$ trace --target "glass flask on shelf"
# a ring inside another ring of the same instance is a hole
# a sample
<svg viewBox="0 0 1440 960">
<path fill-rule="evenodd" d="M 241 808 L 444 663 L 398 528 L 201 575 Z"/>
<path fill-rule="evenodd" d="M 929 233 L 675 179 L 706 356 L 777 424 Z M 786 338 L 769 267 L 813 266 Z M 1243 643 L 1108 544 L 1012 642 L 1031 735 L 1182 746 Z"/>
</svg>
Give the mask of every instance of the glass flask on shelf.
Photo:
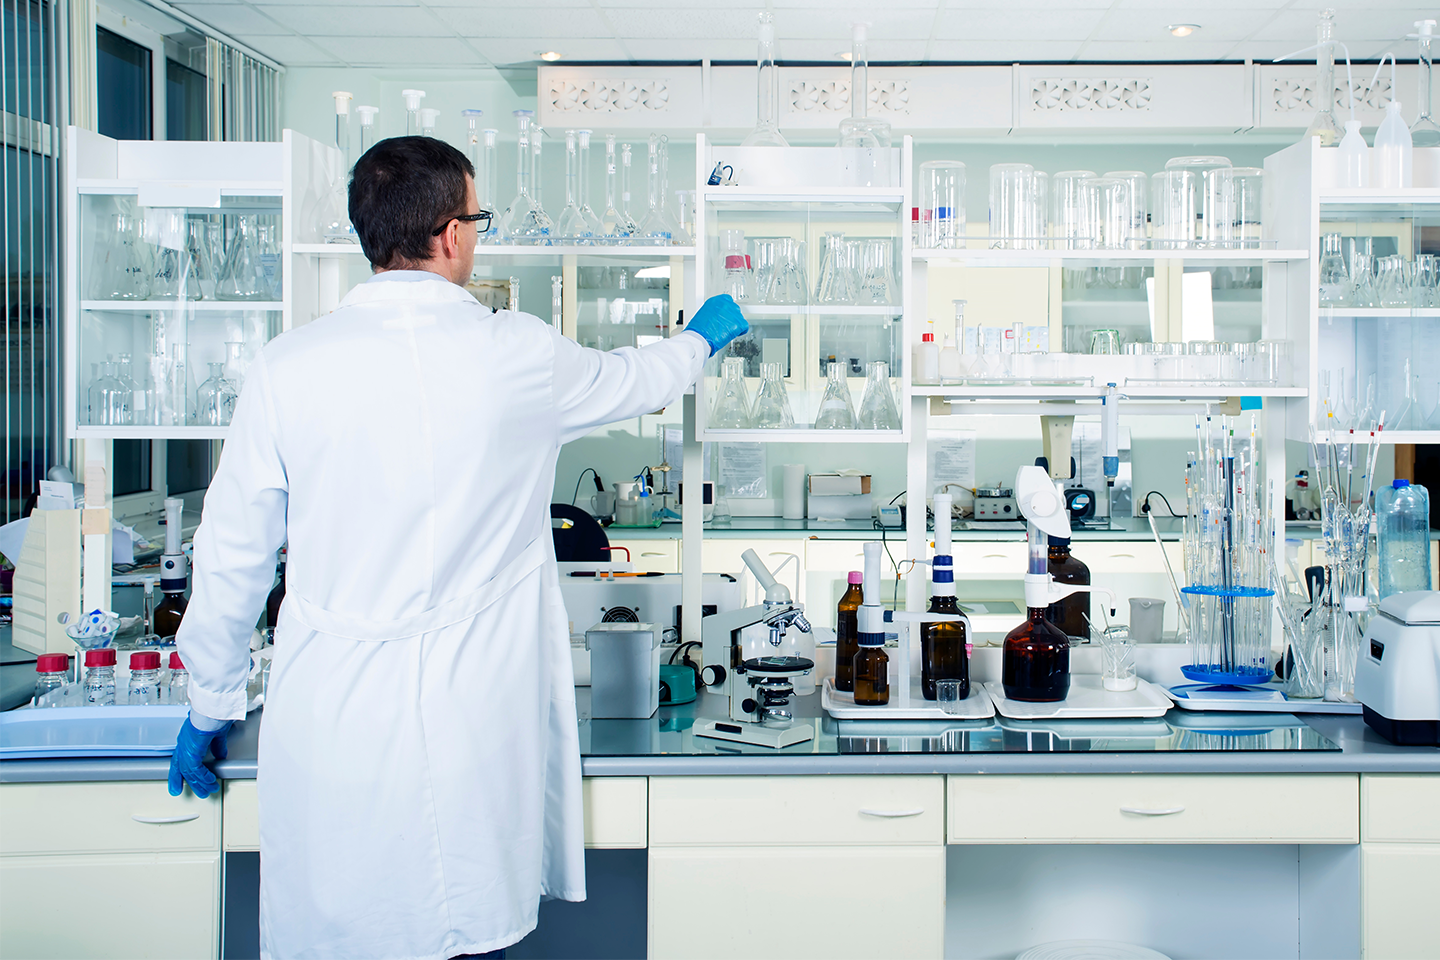
<svg viewBox="0 0 1440 960">
<path fill-rule="evenodd" d="M 639 224 L 634 214 L 632 186 L 633 182 L 633 171 L 634 149 L 632 144 L 625 143 L 621 145 L 621 169 L 620 174 L 621 188 L 619 212 L 623 219 L 623 235 L 631 242 L 640 229 Z"/>
<path fill-rule="evenodd" d="M 151 208 L 146 230 L 154 240 L 154 251 L 150 299 L 200 299 L 203 295 L 198 286 L 198 277 L 192 276 L 193 265 L 189 256 L 187 219 L 183 210 Z"/>
<path fill-rule="evenodd" d="M 236 215 L 224 266 L 218 279 L 216 293 L 217 299 L 232 301 L 262 301 L 271 299 L 272 294 L 269 282 L 265 276 L 262 261 L 262 250 L 255 216 L 241 214 Z"/>
<path fill-rule="evenodd" d="M 605 138 L 605 207 L 600 215 L 601 235 L 607 243 L 615 244 L 621 242 L 628 234 L 628 224 L 617 203 L 618 164 L 617 159 L 616 138 L 614 134 L 607 134 Z"/>
<path fill-rule="evenodd" d="M 590 223 L 582 206 L 581 185 L 582 176 L 578 130 L 570 129 L 565 132 L 566 162 L 565 171 L 566 205 L 558 217 L 556 227 L 557 237 L 563 242 L 583 244 L 593 244 L 599 231 L 599 225 Z"/>
<path fill-rule="evenodd" d="M 335 112 L 334 145 L 341 154 L 341 166 L 329 184 L 324 205 L 325 213 L 321 234 L 326 243 L 358 243 L 358 237 L 348 217 L 348 177 L 351 166 L 350 135 L 350 112 L 353 95 L 345 91 L 334 91 L 331 95 L 334 102 Z"/>
<path fill-rule="evenodd" d="M 90 285 L 91 300 L 136 301 L 148 299 L 150 292 L 150 271 L 144 251 L 140 220 L 131 213 L 119 213 L 108 217 L 108 227 L 98 232 L 91 268 L 93 278 Z"/>
<path fill-rule="evenodd" d="M 664 245 L 684 241 L 679 237 L 683 232 L 669 212 L 667 203 L 668 137 L 657 134 L 651 134 L 648 142 L 647 173 L 648 212 L 638 231 L 639 236 L 647 242 Z"/>
<path fill-rule="evenodd" d="M 436 135 L 436 124 L 441 110 L 433 108 L 422 108 L 418 111 L 419 119 L 419 135 L 433 139 Z"/>
<path fill-rule="evenodd" d="M 804 244 L 788 236 L 776 239 L 774 272 L 769 287 L 768 303 L 779 305 L 806 305 L 809 295 L 804 262 L 805 253 Z"/>
<path fill-rule="evenodd" d="M 754 403 L 752 419 L 754 427 L 768 429 L 786 429 L 795 427 L 795 421 L 781 373 L 781 364 L 777 362 L 763 362 L 761 366 L 762 382 Z"/>
<path fill-rule="evenodd" d="M 209 426 L 224 426 L 229 424 L 237 396 L 234 385 L 224 377 L 224 363 L 212 362 L 208 365 L 210 377 L 198 387 L 196 394 L 195 419 L 198 424 Z"/>
<path fill-rule="evenodd" d="M 851 305 L 856 302 L 857 284 L 857 270 L 853 261 L 854 246 L 845 239 L 842 231 L 825 232 L 815 294 L 815 303 L 829 305 Z"/>
<path fill-rule="evenodd" d="M 426 91 L 415 89 L 406 89 L 401 91 L 406 111 L 406 136 L 413 136 L 420 135 L 420 103 L 426 96 Z"/>
<path fill-rule="evenodd" d="M 579 129 L 578 134 L 578 184 L 577 191 L 580 208 L 590 234 L 596 238 L 603 234 L 603 225 L 600 218 L 594 210 L 590 201 L 590 148 L 593 132 L 589 129 Z"/>
<path fill-rule="evenodd" d="M 118 375 L 125 391 L 125 423 L 144 425 L 149 422 L 148 393 L 143 384 L 143 375 L 138 381 L 134 374 L 132 356 L 128 354 L 120 354 L 118 358 Z"/>
<path fill-rule="evenodd" d="M 738 357 L 725 357 L 723 362 L 721 383 L 711 412 L 710 425 L 711 429 L 743 429 L 752 427 L 751 407 L 744 379 L 745 360 Z"/>
<path fill-rule="evenodd" d="M 861 305 L 888 306 L 898 303 L 897 288 L 893 266 L 893 243 L 885 239 L 869 239 L 864 241 L 861 253 L 861 274 L 857 290 L 856 302 Z"/>
<path fill-rule="evenodd" d="M 742 146 L 790 146 L 778 129 L 779 105 L 779 78 L 775 55 L 775 33 L 773 13 L 761 12 L 758 16 L 757 74 L 757 124 L 742 142 Z"/>
<path fill-rule="evenodd" d="M 1322 254 L 1320 263 L 1319 302 L 1321 306 L 1345 306 L 1349 304 L 1351 286 L 1341 251 L 1341 235 L 1332 233 L 1322 236 Z"/>
<path fill-rule="evenodd" d="M 487 231 L 479 236 L 479 242 L 489 244 L 497 242 L 499 235 L 498 221 L 500 217 L 498 206 L 498 169 L 497 146 L 498 130 L 491 128 L 487 128 L 481 131 L 481 142 L 480 155 L 483 172 L 480 197 L 481 209 L 492 213 L 492 219 L 489 224 Z"/>
<path fill-rule="evenodd" d="M 278 301 L 283 300 L 283 283 L 281 246 L 279 234 L 280 228 L 279 223 L 262 223 L 256 227 L 260 254 L 260 264 L 261 272 L 267 291 L 267 299 Z"/>
<path fill-rule="evenodd" d="M 225 345 L 226 357 L 222 367 L 222 375 L 232 386 L 237 396 L 243 384 L 248 367 L 248 362 L 244 356 L 244 343 L 240 341 L 227 341 Z"/>
<path fill-rule="evenodd" d="M 375 118 L 380 111 L 378 107 L 367 105 L 360 105 L 355 108 L 357 114 L 360 118 L 360 142 L 359 151 L 362 156 L 375 144 Z"/>
<path fill-rule="evenodd" d="M 954 680 L 959 683 L 958 700 L 968 699 L 970 691 L 969 656 L 967 650 L 967 630 L 965 621 L 956 621 L 922 623 L 921 644 L 921 686 L 923 699 L 933 701 L 937 699 L 937 680 Z M 960 616 L 964 615 L 953 593 L 946 595 L 937 593 L 932 595 L 928 613 Z"/>
<path fill-rule="evenodd" d="M 1334 10 L 1327 8 L 1320 12 L 1317 27 L 1316 63 L 1317 77 L 1314 93 L 1316 112 L 1302 138 L 1303 143 L 1311 137 L 1320 137 L 1322 148 L 1334 145 L 1339 141 L 1340 131 L 1334 116 L 1335 69 Z"/>
<path fill-rule="evenodd" d="M 501 218 L 498 229 L 501 241 L 533 245 L 546 242 L 553 224 L 533 192 L 535 165 L 534 153 L 531 146 L 531 138 L 540 136 L 533 123 L 534 110 L 514 110 L 518 128 L 517 155 L 517 179 L 516 196 Z"/>
<path fill-rule="evenodd" d="M 745 253 L 745 240 L 743 230 L 733 229 L 720 230 L 721 259 L 722 273 L 719 286 L 719 292 L 730 296 L 737 303 L 753 302 L 756 298 L 749 261 Z"/>
<path fill-rule="evenodd" d="M 869 95 L 868 78 L 868 23 L 858 22 L 852 25 L 851 78 L 851 116 L 841 121 L 838 145 L 842 150 L 842 179 L 846 186 L 891 186 L 890 160 L 891 126 L 887 121 L 867 117 Z"/>
<path fill-rule="evenodd" d="M 888 361 L 872 361 L 867 364 L 867 382 L 857 417 L 857 426 L 861 429 L 900 430 L 900 417 L 891 391 Z"/>
<path fill-rule="evenodd" d="M 88 391 L 91 425 L 125 425 L 129 423 L 127 415 L 130 400 L 126 386 L 119 377 L 118 366 L 114 361 L 107 361 L 99 365 L 99 376 L 93 379 Z"/>
<path fill-rule="evenodd" d="M 196 292 L 187 299 L 215 299 L 219 272 L 223 262 L 218 226 L 204 219 L 190 219 L 187 225 L 188 235 L 187 248 L 191 271 L 197 286 Z M 190 282 L 187 277 L 187 292 L 190 288 Z"/>
<path fill-rule="evenodd" d="M 1049 605 L 1046 618 L 1075 642 L 1086 642 L 1090 635 L 1090 592 L 1077 592 Z M 1050 537 L 1048 541 L 1048 569 L 1054 582 L 1067 585 L 1088 585 L 1092 582 L 1089 567 L 1071 554 L 1070 539 Z"/>
<path fill-rule="evenodd" d="M 827 386 L 820 401 L 813 427 L 817 429 L 851 430 L 856 428 L 856 418 L 851 400 L 845 366 L 838 362 L 829 362 L 827 366 Z"/>
<path fill-rule="evenodd" d="M 1419 114 L 1410 127 L 1413 146 L 1418 147 L 1440 146 L 1440 126 L 1432 117 L 1432 42 L 1436 37 L 1435 30 L 1436 20 L 1415 21 L 1416 33 L 1412 35 L 1418 40 L 1419 92 Z"/>
</svg>

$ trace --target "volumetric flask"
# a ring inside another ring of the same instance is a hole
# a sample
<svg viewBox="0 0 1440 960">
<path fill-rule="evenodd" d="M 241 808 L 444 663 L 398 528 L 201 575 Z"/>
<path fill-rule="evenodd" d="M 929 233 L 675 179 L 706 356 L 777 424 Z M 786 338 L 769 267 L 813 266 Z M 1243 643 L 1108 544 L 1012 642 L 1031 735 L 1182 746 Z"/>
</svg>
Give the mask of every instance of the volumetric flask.
<svg viewBox="0 0 1440 960">
<path fill-rule="evenodd" d="M 1166 171 L 1188 171 L 1194 175 L 1189 184 L 1193 196 L 1191 201 L 1195 218 L 1188 237 L 1192 240 L 1204 240 L 1208 234 L 1206 222 L 1210 215 L 1206 207 L 1206 184 L 1205 177 L 1208 171 L 1232 167 L 1230 161 L 1226 157 L 1212 156 L 1188 156 L 1169 159 L 1166 164 Z"/>
<path fill-rule="evenodd" d="M 762 383 L 754 403 L 753 414 L 753 426 L 757 428 L 776 429 L 785 429 L 794 427 L 795 421 L 781 373 L 781 364 L 777 362 L 765 362 L 761 364 Z"/>
<path fill-rule="evenodd" d="M 887 361 L 872 361 L 867 366 L 867 381 L 860 408 L 856 418 L 858 427 L 862 429 L 900 430 L 900 418 L 891 389 L 888 365 Z"/>
<path fill-rule="evenodd" d="M 777 239 L 775 269 L 768 302 L 779 305 L 802 305 L 807 303 L 809 293 L 804 266 L 804 245 L 789 236 Z"/>
<path fill-rule="evenodd" d="M 990 247 L 994 248 L 1013 249 L 1025 249 L 1036 219 L 1035 172 L 1030 164 L 995 164 L 990 167 L 989 218 Z"/>
<path fill-rule="evenodd" d="M 827 367 L 827 387 L 821 399 L 814 424 L 814 429 L 856 429 L 856 419 L 849 390 L 845 366 L 837 362 L 830 362 Z"/>
<path fill-rule="evenodd" d="M 1095 177 L 1094 171 L 1072 170 L 1055 173 L 1050 186 L 1050 225 L 1052 234 L 1060 241 L 1058 247 L 1062 249 L 1087 249 L 1092 247 L 1096 232 L 1095 221 L 1097 215 L 1086 201 L 1092 199 L 1083 187 L 1084 182 Z"/>
<path fill-rule="evenodd" d="M 966 227 L 965 201 L 965 164 L 957 161 L 942 160 L 925 162 L 920 165 L 920 234 L 918 245 L 923 248 L 953 249 L 963 247 Z"/>
<path fill-rule="evenodd" d="M 221 300 L 248 301 L 262 301 L 272 299 L 272 290 L 262 264 L 262 245 L 255 217 L 248 215 L 236 215 L 224 267 L 217 282 L 216 297 Z"/>
<path fill-rule="evenodd" d="M 737 357 L 726 357 L 723 362 L 721 383 L 711 415 L 709 426 L 713 429 L 743 429 L 753 426 L 750 405 L 744 378 L 745 359 Z"/>
<path fill-rule="evenodd" d="M 828 232 L 824 235 L 822 254 L 814 302 L 821 304 L 840 305 L 855 304 L 857 295 L 857 269 L 854 260 L 854 245 L 845 241 L 843 232 Z"/>
<path fill-rule="evenodd" d="M 1198 210 L 1196 204 L 1196 185 L 1199 179 L 1193 171 L 1183 170 L 1165 170 L 1151 177 L 1151 217 L 1153 246 L 1158 249 L 1186 248 L 1194 244 Z"/>
</svg>

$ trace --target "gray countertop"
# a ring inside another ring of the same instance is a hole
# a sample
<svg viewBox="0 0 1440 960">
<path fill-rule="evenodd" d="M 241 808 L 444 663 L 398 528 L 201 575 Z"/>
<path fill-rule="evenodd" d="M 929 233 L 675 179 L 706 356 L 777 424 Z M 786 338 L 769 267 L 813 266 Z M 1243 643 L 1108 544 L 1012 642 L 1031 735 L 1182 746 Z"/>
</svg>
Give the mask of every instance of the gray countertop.
<svg viewBox="0 0 1440 960">
<path fill-rule="evenodd" d="M 786 520 L 774 517 L 736 517 L 726 525 L 704 524 L 705 539 L 781 539 L 806 538 L 852 540 L 878 539 L 880 532 L 869 519 L 831 522 L 803 520 Z M 1106 528 L 1076 526 L 1073 540 L 1119 541 L 1148 540 L 1153 538 L 1147 519 L 1126 517 L 1112 519 Z M 965 520 L 955 522 L 952 537 L 958 541 L 997 541 L 1025 539 L 1024 525 L 1020 521 L 996 522 Z M 675 523 L 654 527 L 607 527 L 607 536 L 613 540 L 681 540 L 681 525 Z M 1181 535 L 1181 521 L 1170 517 L 1156 518 L 1162 539 L 1179 541 Z M 889 538 L 904 540 L 905 528 L 888 528 L 886 534 Z"/>
</svg>

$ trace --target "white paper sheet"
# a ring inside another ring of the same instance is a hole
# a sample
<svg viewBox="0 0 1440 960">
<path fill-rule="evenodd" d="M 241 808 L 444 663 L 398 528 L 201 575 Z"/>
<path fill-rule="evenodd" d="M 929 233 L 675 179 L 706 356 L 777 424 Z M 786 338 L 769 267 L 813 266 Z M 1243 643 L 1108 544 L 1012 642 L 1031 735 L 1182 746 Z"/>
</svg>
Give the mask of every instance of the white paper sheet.
<svg viewBox="0 0 1440 960">
<path fill-rule="evenodd" d="M 927 444 L 929 485 L 932 494 L 941 492 L 945 483 L 954 483 L 966 489 L 973 489 L 976 484 L 976 432 L 972 430 L 931 430 Z"/>
</svg>

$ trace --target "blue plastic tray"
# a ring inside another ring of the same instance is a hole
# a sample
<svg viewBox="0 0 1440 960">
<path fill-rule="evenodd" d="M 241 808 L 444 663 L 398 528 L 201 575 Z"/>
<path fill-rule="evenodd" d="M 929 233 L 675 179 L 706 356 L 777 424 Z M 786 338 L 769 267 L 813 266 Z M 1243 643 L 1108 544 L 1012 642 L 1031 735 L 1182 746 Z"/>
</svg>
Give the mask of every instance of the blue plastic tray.
<svg viewBox="0 0 1440 960">
<path fill-rule="evenodd" d="M 186 705 L 156 705 L 152 706 L 130 706 L 21 709 L 0 713 L 0 759 L 103 757 L 144 757 L 169 756 L 173 751 L 177 734 L 188 712 Z"/>
<path fill-rule="evenodd" d="M 1180 668 L 1182 673 L 1187 679 L 1201 684 L 1239 686 L 1249 686 L 1267 683 L 1275 678 L 1273 670 L 1257 668 L 1242 668 L 1233 672 L 1222 672 L 1209 665 L 1187 665 Z"/>
</svg>

